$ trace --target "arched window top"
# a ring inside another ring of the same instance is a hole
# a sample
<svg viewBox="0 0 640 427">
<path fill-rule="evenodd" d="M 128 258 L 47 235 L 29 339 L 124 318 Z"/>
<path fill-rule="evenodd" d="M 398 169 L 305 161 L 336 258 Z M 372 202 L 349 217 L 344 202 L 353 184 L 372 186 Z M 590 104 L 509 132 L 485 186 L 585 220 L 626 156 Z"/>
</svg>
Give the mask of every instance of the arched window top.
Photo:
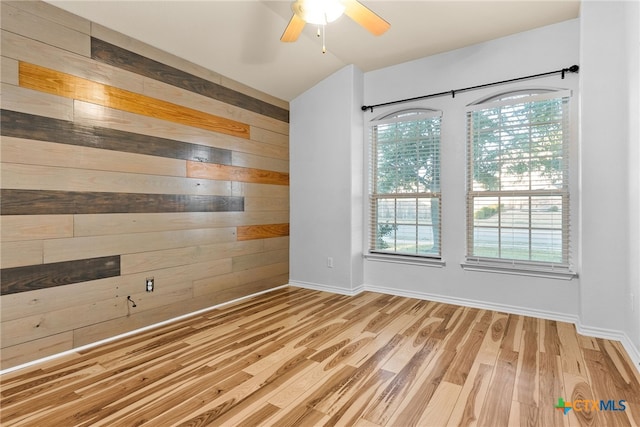
<svg viewBox="0 0 640 427">
<path fill-rule="evenodd" d="M 492 94 L 475 101 L 468 105 L 469 108 L 481 106 L 482 108 L 486 104 L 508 104 L 516 102 L 531 101 L 555 97 L 561 97 L 571 95 L 569 90 L 553 88 L 539 88 L 526 88 L 515 90 L 501 92 Z"/>
<path fill-rule="evenodd" d="M 394 122 L 401 121 L 418 120 L 442 116 L 442 112 L 438 110 L 426 108 L 411 108 L 409 109 L 397 110 L 390 113 L 385 113 L 371 120 L 371 122 L 377 124 L 380 122 Z"/>
</svg>

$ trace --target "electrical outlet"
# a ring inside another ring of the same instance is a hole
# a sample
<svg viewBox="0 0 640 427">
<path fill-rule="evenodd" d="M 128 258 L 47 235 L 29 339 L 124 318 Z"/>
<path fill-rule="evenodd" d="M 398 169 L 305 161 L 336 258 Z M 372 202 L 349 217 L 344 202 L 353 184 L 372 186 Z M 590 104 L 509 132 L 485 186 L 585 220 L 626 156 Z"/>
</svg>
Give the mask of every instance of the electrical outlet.
<svg viewBox="0 0 640 427">
<path fill-rule="evenodd" d="M 153 292 L 154 290 L 154 278 L 152 277 L 146 279 L 146 292 Z"/>
<path fill-rule="evenodd" d="M 332 257 L 328 257 L 327 260 L 327 267 L 329 268 L 333 268 L 334 266 L 333 262 L 333 258 Z"/>
</svg>

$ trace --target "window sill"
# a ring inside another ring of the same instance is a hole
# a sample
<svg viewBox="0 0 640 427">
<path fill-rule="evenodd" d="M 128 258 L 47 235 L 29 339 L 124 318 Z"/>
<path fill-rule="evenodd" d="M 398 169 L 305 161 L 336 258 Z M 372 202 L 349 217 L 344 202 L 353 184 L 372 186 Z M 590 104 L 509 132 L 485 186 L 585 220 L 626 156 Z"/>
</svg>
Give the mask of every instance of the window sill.
<svg viewBox="0 0 640 427">
<path fill-rule="evenodd" d="M 396 255 L 376 253 L 364 253 L 364 258 L 371 261 L 382 262 L 386 262 L 400 264 L 417 265 L 421 266 L 436 267 L 442 268 L 446 265 L 445 261 L 435 258 L 431 258 L 415 256 Z"/>
<path fill-rule="evenodd" d="M 567 268 L 559 268 L 555 269 L 531 266 L 527 265 L 496 262 L 479 261 L 478 260 L 461 262 L 461 267 L 467 271 L 490 272 L 494 273 L 507 274 L 563 280 L 571 280 L 578 277 L 577 273 L 572 271 Z"/>
</svg>

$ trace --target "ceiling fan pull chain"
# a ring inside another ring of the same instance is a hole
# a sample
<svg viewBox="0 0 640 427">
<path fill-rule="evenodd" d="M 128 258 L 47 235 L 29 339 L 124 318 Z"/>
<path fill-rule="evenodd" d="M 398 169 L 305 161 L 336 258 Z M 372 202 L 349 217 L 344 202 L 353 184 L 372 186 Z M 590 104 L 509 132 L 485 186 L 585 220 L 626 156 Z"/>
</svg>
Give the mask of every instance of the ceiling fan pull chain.
<svg viewBox="0 0 640 427">
<path fill-rule="evenodd" d="M 322 53 L 325 54 L 326 52 L 325 37 L 326 27 L 324 24 L 322 27 Z"/>
</svg>

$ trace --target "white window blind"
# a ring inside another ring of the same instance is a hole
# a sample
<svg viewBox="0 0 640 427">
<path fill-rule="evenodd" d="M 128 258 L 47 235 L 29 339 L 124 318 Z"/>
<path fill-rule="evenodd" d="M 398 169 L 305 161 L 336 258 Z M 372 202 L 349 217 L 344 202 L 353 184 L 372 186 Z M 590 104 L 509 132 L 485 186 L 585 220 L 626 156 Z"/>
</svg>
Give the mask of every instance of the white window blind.
<svg viewBox="0 0 640 427">
<path fill-rule="evenodd" d="M 410 110 L 393 114 L 374 122 L 370 129 L 371 153 L 370 165 L 369 232 L 369 253 L 392 254 L 440 258 L 440 217 L 441 207 L 440 184 L 440 113 L 429 110 Z"/>
<path fill-rule="evenodd" d="M 520 92 L 474 106 L 468 110 L 467 203 L 467 265 L 482 264 L 529 270 L 550 270 L 567 271 L 571 270 L 570 247 L 571 243 L 569 173 L 569 98 L 567 93 L 528 94 Z"/>
</svg>

